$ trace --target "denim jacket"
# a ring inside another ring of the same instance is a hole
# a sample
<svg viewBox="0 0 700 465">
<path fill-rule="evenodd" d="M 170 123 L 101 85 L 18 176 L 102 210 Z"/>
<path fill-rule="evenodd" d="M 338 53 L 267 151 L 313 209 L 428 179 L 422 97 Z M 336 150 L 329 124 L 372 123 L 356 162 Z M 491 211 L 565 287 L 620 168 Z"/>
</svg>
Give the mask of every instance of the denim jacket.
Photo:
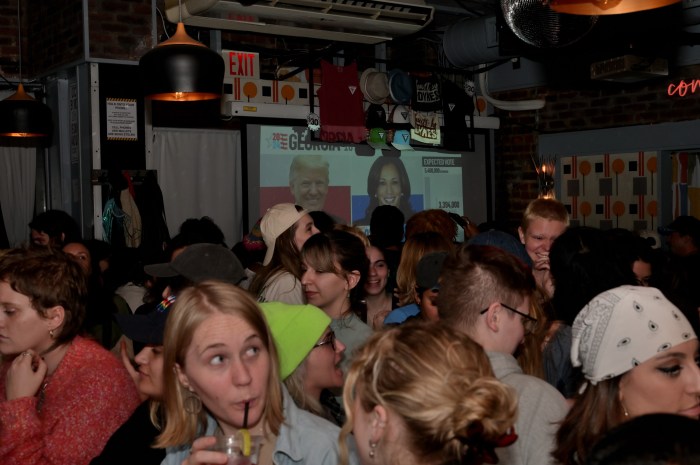
<svg viewBox="0 0 700 465">
<path fill-rule="evenodd" d="M 284 386 L 282 386 L 283 400 L 284 421 L 281 426 L 273 454 L 273 461 L 275 465 L 337 465 L 339 461 L 338 446 L 339 427 L 330 422 L 298 407 L 296 405 Z M 168 447 L 166 456 L 161 465 L 180 465 L 188 457 L 191 444 L 174 447 Z M 348 445 L 350 456 L 349 465 L 355 465 L 359 464 L 353 437 L 348 437 Z M 213 435 L 217 427 L 215 419 L 208 414 L 207 419 L 207 427 L 203 436 Z"/>
</svg>

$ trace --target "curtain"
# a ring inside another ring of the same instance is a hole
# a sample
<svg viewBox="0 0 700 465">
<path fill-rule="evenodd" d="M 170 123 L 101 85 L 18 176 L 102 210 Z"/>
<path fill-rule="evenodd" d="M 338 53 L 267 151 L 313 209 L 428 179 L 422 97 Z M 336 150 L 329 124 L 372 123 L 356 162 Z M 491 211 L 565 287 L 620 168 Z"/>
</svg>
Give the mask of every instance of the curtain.
<svg viewBox="0 0 700 465">
<path fill-rule="evenodd" d="M 163 193 L 167 223 L 171 236 L 176 235 L 181 224 L 188 218 L 200 218 L 208 215 L 222 230 L 229 248 L 241 239 L 242 211 L 241 174 L 241 152 L 239 131 L 154 128 L 153 151 L 146 156 L 147 169 L 157 169 L 158 182 Z"/>
<path fill-rule="evenodd" d="M 11 248 L 29 240 L 29 232 L 28 223 L 32 220 L 34 209 L 37 156 L 36 153 L 37 149 L 32 147 L 0 147 L 0 199 L 5 227 Z"/>
</svg>

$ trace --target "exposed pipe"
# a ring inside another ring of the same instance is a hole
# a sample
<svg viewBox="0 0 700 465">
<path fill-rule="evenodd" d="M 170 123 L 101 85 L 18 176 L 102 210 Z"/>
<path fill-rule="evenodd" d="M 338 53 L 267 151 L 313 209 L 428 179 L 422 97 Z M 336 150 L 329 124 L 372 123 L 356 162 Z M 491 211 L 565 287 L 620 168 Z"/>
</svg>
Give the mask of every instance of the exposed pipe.
<svg viewBox="0 0 700 465">
<path fill-rule="evenodd" d="M 537 110 L 543 108 L 546 102 L 544 99 L 540 99 L 516 101 L 506 101 L 493 98 L 488 92 L 488 72 L 479 73 L 479 84 L 482 96 L 495 107 L 507 111 L 516 111 Z M 479 68 L 485 67 L 485 65 L 480 65 Z"/>
</svg>

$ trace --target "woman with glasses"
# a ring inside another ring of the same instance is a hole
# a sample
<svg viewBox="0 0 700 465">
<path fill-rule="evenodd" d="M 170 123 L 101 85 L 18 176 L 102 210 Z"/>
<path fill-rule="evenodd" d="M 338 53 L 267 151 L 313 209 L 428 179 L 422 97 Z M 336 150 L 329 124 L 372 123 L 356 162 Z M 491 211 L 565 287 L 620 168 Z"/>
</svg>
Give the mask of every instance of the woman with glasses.
<svg viewBox="0 0 700 465">
<path fill-rule="evenodd" d="M 330 328 L 331 318 L 320 309 L 311 305 L 291 305 L 277 302 L 260 304 L 273 336 L 280 360 L 280 376 L 298 407 L 343 426 L 344 416 L 340 407 L 329 390 L 343 387 L 343 373 L 339 365 L 346 345 L 335 338 L 335 334 Z"/>
<path fill-rule="evenodd" d="M 320 307 L 332 320 L 330 326 L 340 341 L 346 346 L 348 354 L 352 354 L 353 350 L 361 345 L 372 333 L 372 329 L 360 319 L 362 305 L 361 301 L 369 265 L 364 244 L 357 236 L 346 231 L 334 230 L 327 233 L 314 235 L 305 243 L 302 250 L 303 272 L 301 280 L 308 303 Z M 344 356 L 341 365 L 345 372 L 349 364 L 349 357 Z"/>
</svg>

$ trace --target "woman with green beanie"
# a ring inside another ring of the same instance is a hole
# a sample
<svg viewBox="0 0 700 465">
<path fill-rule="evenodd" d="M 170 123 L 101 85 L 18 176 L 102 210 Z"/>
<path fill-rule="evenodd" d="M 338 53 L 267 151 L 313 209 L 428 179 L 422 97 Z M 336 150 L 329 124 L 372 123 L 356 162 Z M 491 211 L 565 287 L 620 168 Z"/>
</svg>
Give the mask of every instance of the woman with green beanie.
<svg viewBox="0 0 700 465">
<path fill-rule="evenodd" d="M 260 304 L 271 331 L 278 352 L 280 367 L 280 376 L 296 404 L 303 409 L 334 422 L 340 426 L 344 420 L 342 410 L 328 389 L 343 388 L 343 372 L 339 366 L 345 347 L 330 328 L 331 318 L 320 309 L 312 305 L 293 305 L 276 302 Z"/>
</svg>

